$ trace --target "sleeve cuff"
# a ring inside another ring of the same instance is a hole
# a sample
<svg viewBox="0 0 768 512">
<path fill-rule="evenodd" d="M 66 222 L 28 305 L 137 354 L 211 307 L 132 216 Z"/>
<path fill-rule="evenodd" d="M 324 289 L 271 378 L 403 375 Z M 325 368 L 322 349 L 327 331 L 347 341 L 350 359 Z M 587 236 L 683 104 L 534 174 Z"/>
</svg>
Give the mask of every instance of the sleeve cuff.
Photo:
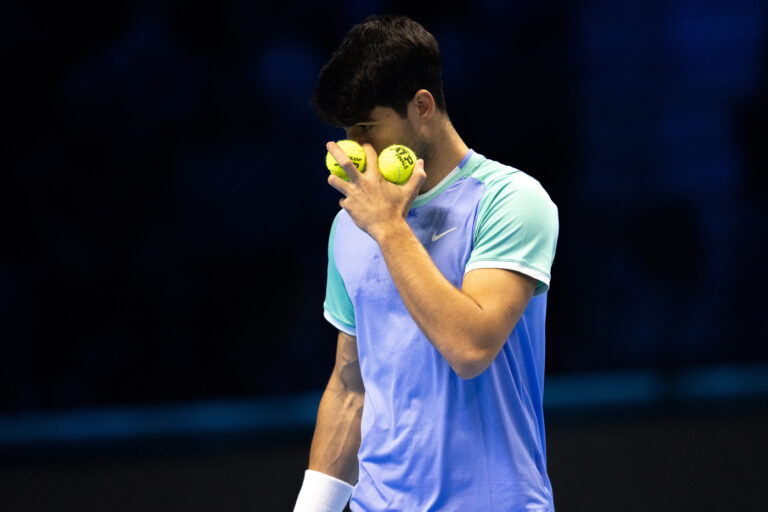
<svg viewBox="0 0 768 512">
<path fill-rule="evenodd" d="M 325 319 L 340 331 L 352 336 L 356 336 L 356 330 L 355 326 L 351 326 L 344 323 L 340 321 L 331 315 L 328 310 L 324 310 L 324 315 Z"/>
<path fill-rule="evenodd" d="M 510 270 L 518 272 L 533 278 L 541 283 L 534 292 L 534 296 L 540 295 L 548 291 L 550 283 L 550 276 L 547 274 L 518 262 L 502 261 L 477 261 L 468 264 L 465 268 L 465 274 L 472 270 L 484 268 L 496 268 Z"/>
</svg>

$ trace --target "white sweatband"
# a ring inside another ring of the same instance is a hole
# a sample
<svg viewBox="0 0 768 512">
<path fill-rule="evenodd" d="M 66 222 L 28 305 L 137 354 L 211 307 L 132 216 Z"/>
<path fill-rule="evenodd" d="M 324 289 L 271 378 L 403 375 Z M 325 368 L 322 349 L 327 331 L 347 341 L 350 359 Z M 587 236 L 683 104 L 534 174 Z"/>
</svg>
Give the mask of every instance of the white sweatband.
<svg viewBox="0 0 768 512">
<path fill-rule="evenodd" d="M 304 480 L 294 508 L 294 512 L 342 512 L 352 494 L 353 486 L 346 482 L 321 472 L 307 469 L 305 473 Z"/>
</svg>

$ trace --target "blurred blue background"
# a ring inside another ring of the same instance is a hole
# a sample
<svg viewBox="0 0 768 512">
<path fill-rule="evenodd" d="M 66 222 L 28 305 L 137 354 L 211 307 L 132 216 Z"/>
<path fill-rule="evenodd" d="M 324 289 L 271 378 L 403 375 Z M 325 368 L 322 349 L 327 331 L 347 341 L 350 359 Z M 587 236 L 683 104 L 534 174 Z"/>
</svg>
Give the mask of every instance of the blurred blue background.
<svg viewBox="0 0 768 512">
<path fill-rule="evenodd" d="M 332 370 L 336 331 L 322 319 L 328 233 L 339 195 L 325 183 L 324 142 L 344 137 L 342 131 L 319 122 L 308 104 L 317 74 L 348 29 L 371 13 L 404 13 L 425 25 L 440 42 L 449 115 L 468 145 L 484 155 L 523 170 L 540 180 L 559 208 L 561 228 L 549 297 L 546 404 L 556 426 L 560 411 L 572 419 L 607 404 L 622 410 L 641 404 L 677 410 L 687 403 L 762 403 L 768 394 L 768 325 L 765 314 L 766 260 L 768 93 L 768 4 L 760 1 L 520 2 L 427 3 L 362 1 L 215 2 L 165 0 L 152 2 L 3 3 L 0 13 L 6 109 L 3 184 L 0 195 L 0 447 L 12 467 L 34 447 L 44 460 L 61 441 L 110 440 L 185 433 L 271 432 L 311 426 L 318 396 Z M 307 454 L 305 430 L 296 453 Z"/>
</svg>

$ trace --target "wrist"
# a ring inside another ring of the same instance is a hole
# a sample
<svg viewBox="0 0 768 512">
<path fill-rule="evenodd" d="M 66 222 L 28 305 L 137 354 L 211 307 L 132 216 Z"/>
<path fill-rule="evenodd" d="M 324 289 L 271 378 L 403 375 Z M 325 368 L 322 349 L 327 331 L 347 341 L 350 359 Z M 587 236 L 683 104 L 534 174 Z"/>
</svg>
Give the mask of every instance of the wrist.
<svg viewBox="0 0 768 512">
<path fill-rule="evenodd" d="M 372 237 L 378 243 L 380 247 L 388 243 L 394 239 L 402 239 L 404 233 L 410 232 L 410 228 L 404 218 L 398 218 L 396 219 L 376 226 L 370 233 Z"/>
<path fill-rule="evenodd" d="M 308 469 L 305 473 L 305 477 L 294 508 L 294 512 L 342 512 L 350 497 L 353 489 L 352 485 L 344 481 L 324 473 Z"/>
</svg>

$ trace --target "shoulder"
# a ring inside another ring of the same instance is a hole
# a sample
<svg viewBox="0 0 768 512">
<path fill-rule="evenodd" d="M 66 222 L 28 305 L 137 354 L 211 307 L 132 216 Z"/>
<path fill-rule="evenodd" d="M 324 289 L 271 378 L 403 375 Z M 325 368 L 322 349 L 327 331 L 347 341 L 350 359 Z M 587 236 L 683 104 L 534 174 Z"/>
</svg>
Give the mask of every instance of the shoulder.
<svg viewBox="0 0 768 512">
<path fill-rule="evenodd" d="M 330 230 L 330 237 L 333 239 L 336 235 L 336 233 L 341 232 L 348 229 L 348 224 L 352 223 L 354 225 L 351 220 L 348 213 L 343 209 L 339 209 L 339 210 L 335 215 L 332 222 Z"/>
<path fill-rule="evenodd" d="M 483 184 L 485 191 L 482 203 L 486 204 L 498 202 L 513 202 L 522 207 L 531 206 L 547 207 L 556 209 L 555 204 L 539 181 L 522 170 L 484 157 L 475 168 L 470 176 Z"/>
<path fill-rule="evenodd" d="M 347 211 L 341 209 L 334 218 L 330 231 L 329 242 L 331 249 L 338 248 L 341 252 L 346 252 L 349 248 L 353 248 L 358 251 L 368 247 L 375 242 L 369 235 L 357 227 Z"/>
</svg>

